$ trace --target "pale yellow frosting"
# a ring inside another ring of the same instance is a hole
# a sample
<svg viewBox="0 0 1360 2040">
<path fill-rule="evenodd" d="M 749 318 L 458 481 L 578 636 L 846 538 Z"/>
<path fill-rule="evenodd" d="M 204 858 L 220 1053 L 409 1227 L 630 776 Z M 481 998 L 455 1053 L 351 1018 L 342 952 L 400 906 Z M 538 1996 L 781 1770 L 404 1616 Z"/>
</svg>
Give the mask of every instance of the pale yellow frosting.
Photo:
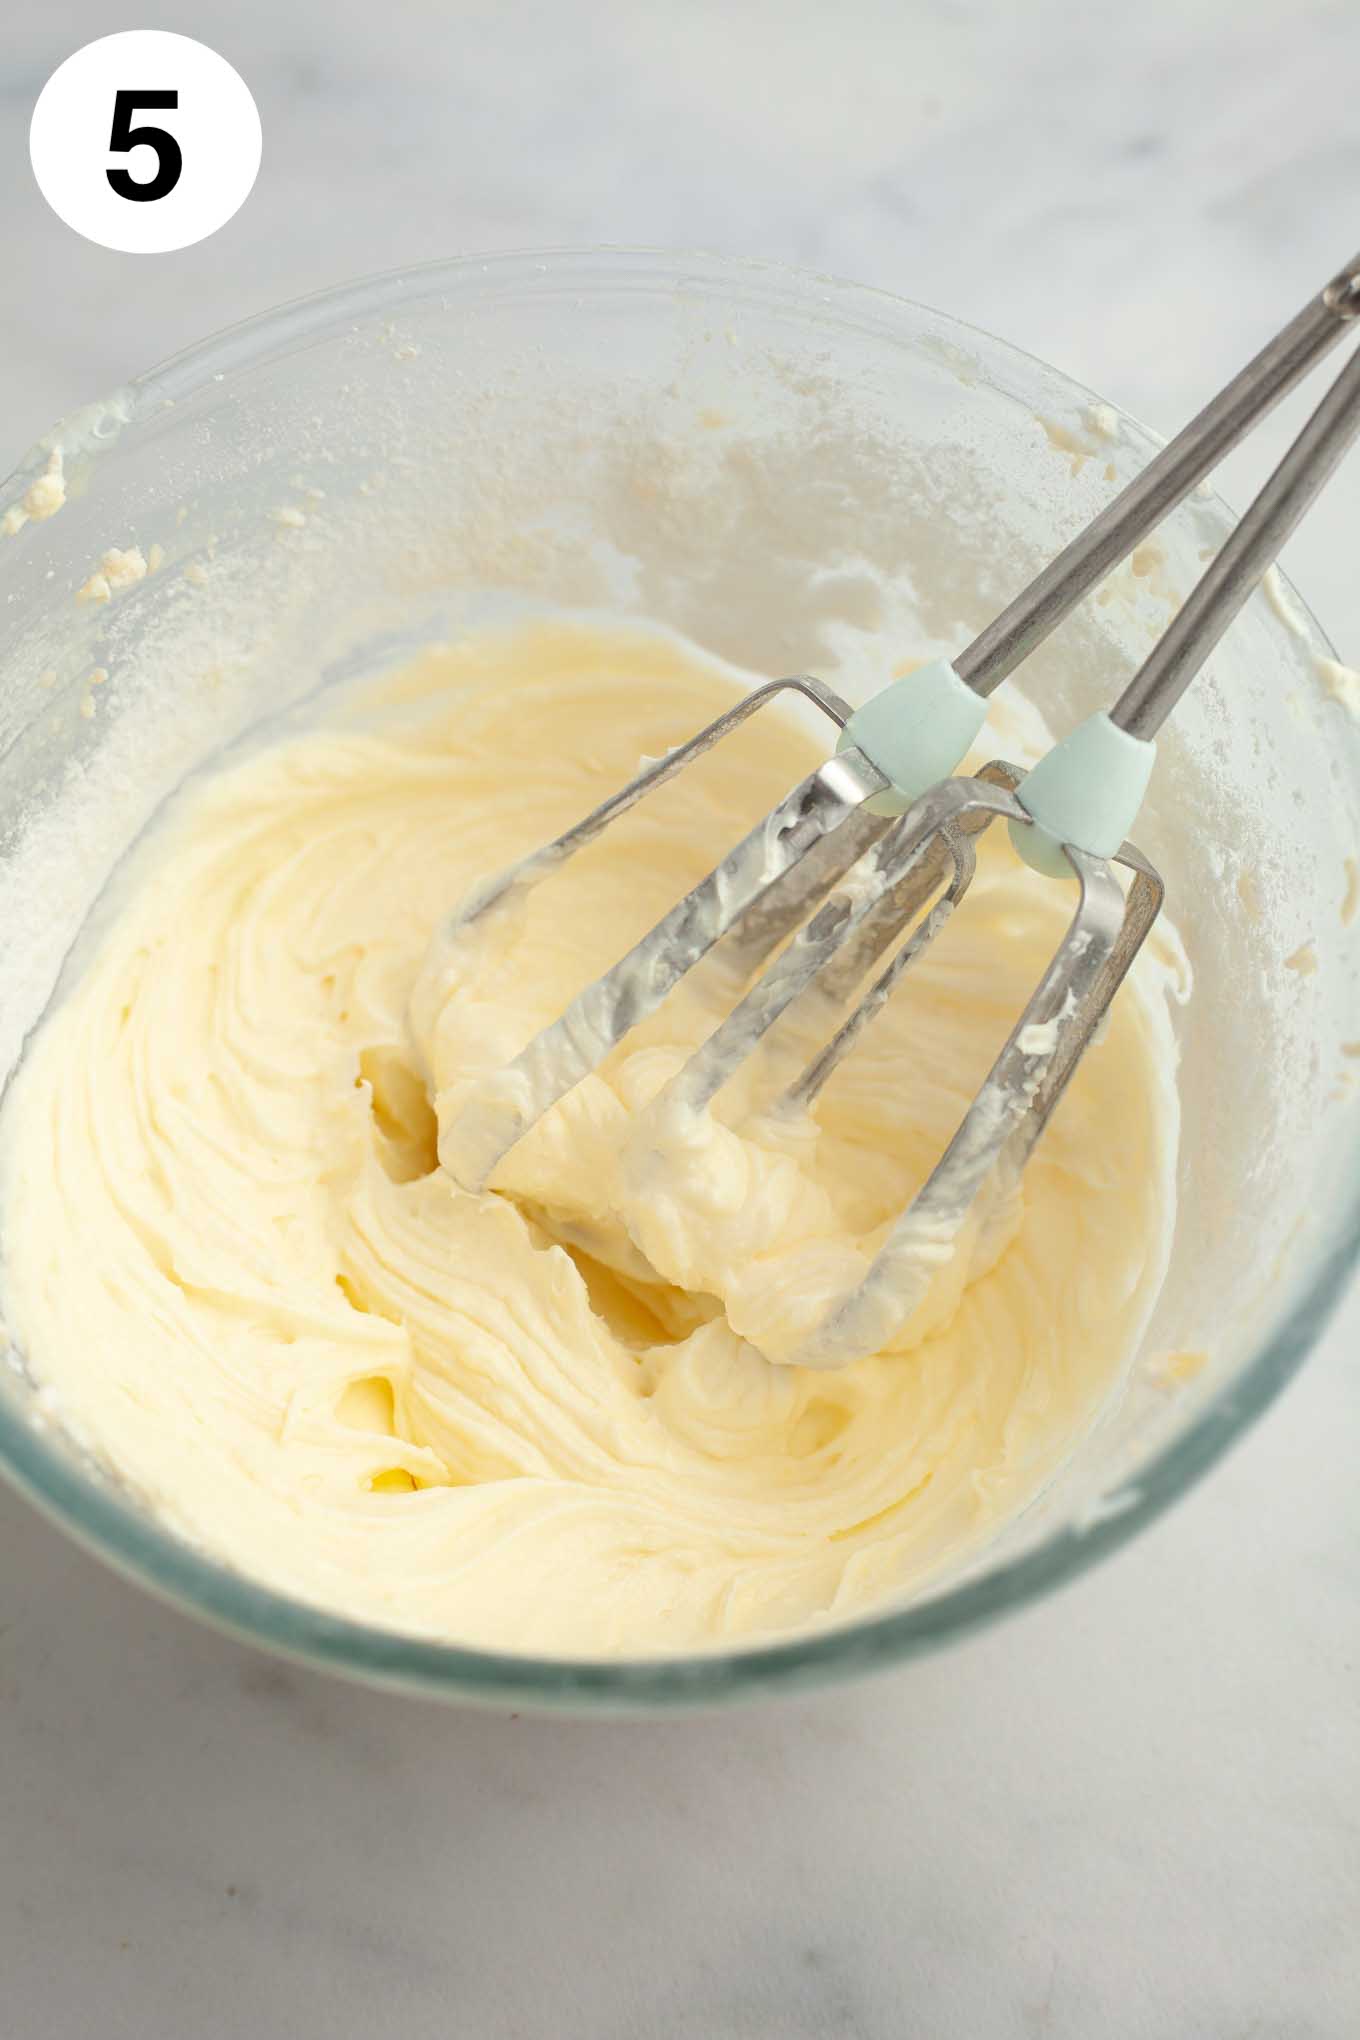
<svg viewBox="0 0 1360 2040">
<path fill-rule="evenodd" d="M 731 994 L 713 974 L 672 1001 L 512 1153 L 486 1195 L 463 1193 L 437 1165 L 432 1089 L 445 1119 L 473 1074 L 497 1067 L 639 934 L 817 757 L 808 735 L 769 710 L 530 897 L 519 922 L 458 981 L 422 973 L 437 926 L 471 885 L 559 830 L 731 699 L 732 677 L 677 642 L 638 631 L 540 624 L 430 654 L 371 698 L 190 788 L 139 855 L 95 958 L 40 1032 L 3 1112 L 5 1306 L 13 1334 L 62 1415 L 183 1533 L 264 1582 L 347 1614 L 427 1636 L 550 1654 L 619 1655 L 691 1649 L 843 1617 L 909 1593 L 987 1537 L 1041 1488 L 1118 1382 L 1162 1277 L 1177 1116 L 1156 970 L 1122 994 L 1004 1215 L 965 1240 L 892 1350 L 833 1373 L 771 1364 L 733 1326 L 768 1349 L 852 1278 L 938 1153 L 1037 976 L 1071 898 L 1017 865 L 1000 829 L 989 832 L 968 902 L 801 1126 L 742 1116 L 761 1101 L 747 1084 L 723 1093 L 717 1117 L 647 1140 L 640 1114 Z"/>
</svg>

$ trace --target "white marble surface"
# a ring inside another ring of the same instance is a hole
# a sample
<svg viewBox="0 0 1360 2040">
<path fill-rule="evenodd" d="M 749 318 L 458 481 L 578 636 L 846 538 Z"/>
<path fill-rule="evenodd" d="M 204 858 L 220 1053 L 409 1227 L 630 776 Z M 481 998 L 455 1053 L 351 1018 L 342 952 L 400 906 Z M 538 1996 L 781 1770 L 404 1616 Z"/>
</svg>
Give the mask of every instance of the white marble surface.
<svg viewBox="0 0 1360 2040">
<path fill-rule="evenodd" d="M 1131 1549 L 1035 1611 L 878 1684 L 751 1713 L 651 1725 L 554 1723 L 452 1713 L 320 1680 L 203 1632 L 110 1577 L 7 1494 L 0 1494 L 0 2035 L 215 2040 L 387 2032 L 484 2040 L 1092 2040 L 1339 2040 L 1360 2030 L 1360 1507 L 1354 1480 L 1360 1315 L 1356 1294 L 1296 1385 L 1219 1471 Z M 604 239 L 702 245 L 780 256 L 891 286 L 998 328 L 1167 429 L 1360 239 L 1360 11 L 1351 0 L 1144 0 L 1143 6 L 744 0 L 643 8 L 594 0 L 360 8 L 333 0 L 144 1 L 125 19 L 88 0 L 53 0 L 7 21 L 0 77 L 0 465 L 62 412 L 212 327 L 349 274 L 462 250 Z M 238 63 L 261 104 L 266 157 L 256 193 L 233 224 L 198 250 L 138 261 L 80 244 L 48 212 L 29 181 L 25 134 L 34 96 L 55 63 L 93 35 L 136 24 L 199 33 Z M 1290 554 L 1299 581 L 1348 655 L 1360 655 L 1360 471 L 1353 466 Z M 1227 493 L 1244 495 L 1287 432 L 1234 459 Z"/>
</svg>

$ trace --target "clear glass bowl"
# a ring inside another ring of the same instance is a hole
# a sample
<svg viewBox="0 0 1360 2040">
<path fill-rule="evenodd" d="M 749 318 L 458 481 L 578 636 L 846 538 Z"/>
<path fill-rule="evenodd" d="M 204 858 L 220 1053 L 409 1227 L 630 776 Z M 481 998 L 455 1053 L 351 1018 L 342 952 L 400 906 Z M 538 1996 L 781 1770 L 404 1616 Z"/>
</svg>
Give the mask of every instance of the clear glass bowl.
<svg viewBox="0 0 1360 2040">
<path fill-rule="evenodd" d="M 217 749 L 314 689 L 521 602 L 640 612 L 762 673 L 809 666 L 858 699 L 907 654 L 958 645 L 1146 459 L 1155 442 L 1131 420 L 1093 413 L 1091 393 L 1002 343 L 907 301 L 765 264 L 613 250 L 458 261 L 341 288 L 226 331 L 63 423 L 0 490 L 0 517 L 60 444 L 70 491 L 61 513 L 0 540 L 0 927 L 0 1079 L 9 1074 L 108 872 L 172 787 Z M 1343 1042 L 1359 1032 L 1360 923 L 1343 919 L 1347 859 L 1360 841 L 1360 732 L 1318 681 L 1325 641 L 1288 588 L 1251 604 L 1169 732 L 1139 842 L 1162 868 L 1197 981 L 1179 1016 L 1183 1106 L 1180 1213 L 1167 1282 L 1131 1379 L 1059 1479 L 988 1551 L 911 1603 L 845 1626 L 686 1659 L 570 1662 L 444 1646 L 364 1626 L 266 1590 L 168 1532 L 55 1422 L 16 1352 L 0 1375 L 0 1465 L 53 1518 L 127 1574 L 251 1640 L 354 1675 L 465 1700 L 584 1710 L 661 1708 L 788 1689 L 905 1660 L 1045 1591 L 1128 1539 L 1204 1471 L 1300 1365 L 1344 1283 L 1360 1241 L 1360 1169 Z M 1023 683 L 1058 724 L 1099 702 L 1145 647 L 1232 522 L 1221 502 L 1199 496 L 1027 666 Z M 105 547 L 161 546 L 159 570 L 103 608 L 72 600 Z M 97 718 L 78 713 L 89 671 L 109 668 Z M 1210 1359 L 1188 1382 L 1164 1356 L 1202 1348 Z"/>
</svg>

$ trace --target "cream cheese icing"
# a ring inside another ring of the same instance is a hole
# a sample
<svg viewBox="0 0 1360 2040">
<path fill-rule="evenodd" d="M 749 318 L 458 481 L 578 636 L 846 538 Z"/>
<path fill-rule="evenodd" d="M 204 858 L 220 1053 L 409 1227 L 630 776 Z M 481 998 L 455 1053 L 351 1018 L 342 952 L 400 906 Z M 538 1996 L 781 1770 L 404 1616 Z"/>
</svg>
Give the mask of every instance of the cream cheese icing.
<svg viewBox="0 0 1360 2040">
<path fill-rule="evenodd" d="M 1122 1377 L 1161 1279 L 1173 1208 L 1176 1107 L 1169 1032 L 1154 961 L 1134 975 L 1005 1209 L 972 1229 L 890 1349 L 832 1374 L 773 1364 L 759 1353 L 851 1281 L 939 1152 L 1050 951 L 1067 902 L 1017 863 L 1000 829 L 984 838 L 974 890 L 804 1121 L 772 1120 L 748 1079 L 659 1137 L 647 1109 L 732 994 L 719 969 L 682 989 L 510 1154 L 487 1194 L 463 1192 L 437 1164 L 437 1132 L 472 1079 L 502 1063 L 666 909 L 818 755 L 795 721 L 768 710 L 534 892 L 472 974 L 430 985 L 431 937 L 466 890 L 559 830 L 730 702 L 737 676 L 680 642 L 636 629 L 559 621 L 434 650 L 369 696 L 194 783 L 135 857 L 97 951 L 37 1035 L 0 1117 L 7 1320 L 50 1402 L 179 1532 L 268 1585 L 356 1617 L 429 1637 L 550 1654 L 622 1656 L 702 1648 L 844 1618 L 910 1593 L 973 1550 L 1040 1490 Z"/>
</svg>

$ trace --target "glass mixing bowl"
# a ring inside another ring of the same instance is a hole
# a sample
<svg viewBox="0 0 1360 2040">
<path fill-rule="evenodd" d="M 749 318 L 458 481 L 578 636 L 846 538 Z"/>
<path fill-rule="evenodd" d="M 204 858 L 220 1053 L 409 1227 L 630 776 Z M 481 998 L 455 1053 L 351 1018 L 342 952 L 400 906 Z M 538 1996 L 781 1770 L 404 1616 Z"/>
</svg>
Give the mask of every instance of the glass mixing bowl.
<svg viewBox="0 0 1360 2040">
<path fill-rule="evenodd" d="M 10 1071 L 112 866 L 184 775 L 251 726 L 324 686 L 525 603 L 641 613 L 762 674 L 809 667 L 858 699 L 910 655 L 957 647 L 1145 461 L 1156 442 L 1052 369 L 983 334 L 894 297 L 759 263 L 615 251 L 459 261 L 345 287 L 229 330 L 62 423 L 0 491 L 0 518 L 60 446 L 69 490 L 65 508 L 0 540 L 0 928 L 0 1078 Z M 1179 1216 L 1168 1276 L 1130 1378 L 1059 1479 L 985 1552 L 914 1600 L 853 1624 L 678 1660 L 572 1662 L 446 1646 L 367 1627 L 268 1591 L 170 1533 L 58 1424 L 17 1351 L 0 1373 L 0 1464 L 43 1510 L 128 1575 L 251 1640 L 372 1681 L 522 1707 L 661 1708 L 790 1688 L 902 1661 L 1047 1590 L 1131 1537 L 1213 1462 L 1301 1363 L 1343 1285 L 1360 1241 L 1360 1175 L 1345 1042 L 1359 1032 L 1360 925 L 1345 910 L 1360 830 L 1360 731 L 1319 680 L 1325 641 L 1289 589 L 1252 602 L 1170 730 L 1138 840 L 1161 868 L 1195 974 L 1195 995 L 1177 1014 L 1183 1108 Z M 1027 665 L 1022 682 L 1059 727 L 1110 696 L 1231 526 L 1222 503 L 1198 496 Z M 136 544 L 164 555 L 148 579 L 103 607 L 72 599 L 105 548 Z M 94 666 L 109 669 L 95 718 L 79 711 Z"/>
</svg>

